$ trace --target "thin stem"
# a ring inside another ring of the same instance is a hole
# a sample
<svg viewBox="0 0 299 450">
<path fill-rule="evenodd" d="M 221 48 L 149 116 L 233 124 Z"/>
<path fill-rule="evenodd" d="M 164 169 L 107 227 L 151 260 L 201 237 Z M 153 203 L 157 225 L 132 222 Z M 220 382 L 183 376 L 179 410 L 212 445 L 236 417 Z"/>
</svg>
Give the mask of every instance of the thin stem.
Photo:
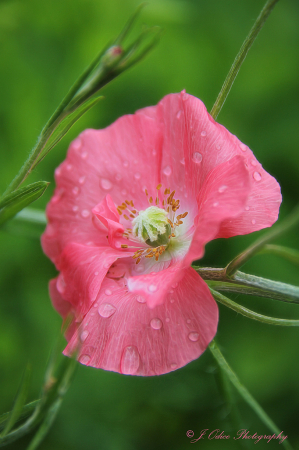
<svg viewBox="0 0 299 450">
<path fill-rule="evenodd" d="M 230 291 L 228 283 L 232 284 L 231 292 L 238 292 L 239 286 L 242 285 L 254 289 L 256 293 L 252 290 L 252 295 L 257 295 L 283 301 L 291 303 L 299 303 L 299 287 L 280 282 L 275 281 L 237 271 L 233 276 L 227 277 L 225 268 L 202 268 L 194 267 L 195 269 L 203 279 L 221 282 L 225 282 L 226 284 L 223 290 Z M 248 291 L 241 292 L 247 295 Z M 239 285 L 236 287 L 232 285 Z"/>
<path fill-rule="evenodd" d="M 273 254 L 284 258 L 290 261 L 295 264 L 299 264 L 299 251 L 282 246 L 278 245 L 266 244 L 259 252 L 259 254 Z"/>
<path fill-rule="evenodd" d="M 267 244 L 274 239 L 275 239 L 299 223 L 299 204 L 286 219 L 280 223 L 274 226 L 267 232 L 263 236 L 258 239 L 244 251 L 231 261 L 226 268 L 226 276 L 230 277 L 244 264 L 253 256 L 257 253 Z"/>
<path fill-rule="evenodd" d="M 251 319 L 264 323 L 272 325 L 289 326 L 299 326 L 299 320 L 290 320 L 265 316 L 255 312 L 241 305 L 240 305 L 211 288 L 209 288 L 214 298 L 219 302 L 240 314 Z"/>
<path fill-rule="evenodd" d="M 278 0 L 268 0 L 265 5 L 253 26 L 249 34 L 246 38 L 239 52 L 236 57 L 230 70 L 225 80 L 220 92 L 212 109 L 210 115 L 215 119 L 216 119 L 228 95 L 237 75 L 244 60 L 246 56 L 257 36 Z"/>
<path fill-rule="evenodd" d="M 245 401 L 253 410 L 264 424 L 277 436 L 281 433 L 281 436 L 283 432 L 278 428 L 272 420 L 253 397 L 246 388 L 240 381 L 237 376 L 228 364 L 218 347 L 214 339 L 210 344 L 209 347 L 210 350 L 217 362 L 219 366 L 226 374 L 231 382 L 240 394 Z M 284 441 L 282 436 L 281 438 L 281 442 L 287 450 L 292 450 L 291 445 L 287 441 L 285 437 Z"/>
</svg>

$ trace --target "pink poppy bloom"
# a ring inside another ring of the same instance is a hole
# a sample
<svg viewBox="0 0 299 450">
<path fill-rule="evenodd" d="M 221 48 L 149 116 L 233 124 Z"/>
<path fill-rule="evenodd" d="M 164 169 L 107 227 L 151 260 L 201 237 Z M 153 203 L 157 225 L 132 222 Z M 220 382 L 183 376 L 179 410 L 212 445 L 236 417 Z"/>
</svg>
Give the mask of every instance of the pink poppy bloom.
<svg viewBox="0 0 299 450">
<path fill-rule="evenodd" d="M 78 360 L 83 364 L 131 375 L 159 375 L 180 368 L 201 355 L 215 335 L 218 322 L 218 308 L 206 284 L 189 264 L 203 256 L 205 244 L 214 239 L 246 234 L 270 226 L 276 221 L 281 201 L 280 187 L 274 178 L 264 170 L 249 148 L 222 126 L 213 120 L 200 100 L 184 92 L 165 96 L 157 106 L 144 108 L 131 115 L 123 116 L 104 130 L 86 130 L 71 144 L 65 161 L 55 171 L 57 187 L 47 208 L 48 224 L 42 239 L 43 248 L 60 273 L 50 284 L 50 294 L 54 307 L 64 318 L 71 312 L 73 321 L 67 333 L 68 344 L 63 353 L 69 356 L 80 341 Z"/>
</svg>

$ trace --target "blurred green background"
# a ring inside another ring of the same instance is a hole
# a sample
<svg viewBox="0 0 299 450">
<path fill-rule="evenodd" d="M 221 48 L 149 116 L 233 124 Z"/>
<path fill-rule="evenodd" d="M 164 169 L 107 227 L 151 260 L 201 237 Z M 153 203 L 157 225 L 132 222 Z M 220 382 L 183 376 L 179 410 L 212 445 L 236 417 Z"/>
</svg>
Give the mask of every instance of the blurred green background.
<svg viewBox="0 0 299 450">
<path fill-rule="evenodd" d="M 0 5 L 0 158 L 1 163 L 0 190 L 4 191 L 33 146 L 42 127 L 76 78 L 102 47 L 117 34 L 138 4 L 139 0 L 1 0 Z M 79 365 L 73 384 L 67 394 L 54 425 L 41 447 L 45 450 L 85 450 L 186 449 L 191 446 L 185 432 L 191 428 L 197 437 L 202 429 L 220 429 L 233 436 L 230 421 L 217 384 L 217 370 L 208 350 L 200 359 L 171 374 L 152 378 L 142 378 L 119 375 Z M 70 141 L 84 128 L 103 128 L 121 115 L 158 102 L 165 94 L 184 90 L 202 99 L 210 110 L 232 62 L 263 4 L 263 0 L 149 0 L 136 27 L 136 34 L 143 23 L 161 26 L 164 31 L 160 44 L 146 59 L 114 81 L 102 91 L 106 98 L 83 117 L 63 140 L 36 169 L 28 181 L 46 180 L 52 182 L 47 192 L 34 206 L 43 210 L 54 189 L 53 171 L 64 158 Z M 280 0 L 249 54 L 241 70 L 218 120 L 250 147 L 263 165 L 281 184 L 283 199 L 280 217 L 285 217 L 298 201 L 299 154 L 298 150 L 299 50 L 299 4 L 297 0 Z M 30 361 L 33 371 L 29 400 L 37 398 L 50 351 L 60 330 L 61 319 L 51 306 L 48 294 L 48 281 L 56 275 L 54 267 L 42 252 L 39 240 L 24 229 L 18 232 L 0 230 L 0 413 L 10 410 L 25 364 Z M 244 383 L 296 448 L 299 444 L 298 420 L 299 408 L 299 368 L 298 357 L 299 329 L 276 327 L 251 321 L 220 305 L 218 342 L 226 358 Z M 257 256 L 242 269 L 247 272 L 299 285 L 298 268 L 276 257 Z M 209 244 L 202 264 L 221 267 L 264 231 L 254 235 L 216 241 Z M 298 306 L 254 297 L 230 296 L 250 308 L 270 316 L 299 319 Z M 259 434 L 269 434 L 266 428 L 236 394 L 244 427 Z M 192 445 L 205 449 L 238 449 L 239 441 L 206 439 Z M 277 243 L 299 249 L 298 228 L 280 239 Z M 30 436 L 8 447 L 23 450 L 28 444 Z M 260 441 L 258 448 L 274 448 L 278 443 Z M 248 448 L 256 448 L 251 441 Z"/>
</svg>

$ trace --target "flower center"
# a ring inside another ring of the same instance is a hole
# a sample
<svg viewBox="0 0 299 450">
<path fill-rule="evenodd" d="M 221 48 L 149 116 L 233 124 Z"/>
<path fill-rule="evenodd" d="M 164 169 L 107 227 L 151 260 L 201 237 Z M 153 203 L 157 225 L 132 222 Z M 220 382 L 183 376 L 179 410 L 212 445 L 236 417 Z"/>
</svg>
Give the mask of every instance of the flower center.
<svg viewBox="0 0 299 450">
<path fill-rule="evenodd" d="M 124 219 L 131 222 L 132 228 L 128 227 L 122 236 L 138 245 L 139 244 L 133 258 L 136 259 L 136 265 L 140 262 L 142 257 L 149 258 L 155 257 L 156 261 L 158 261 L 159 256 L 166 251 L 170 244 L 172 239 L 176 237 L 176 228 L 183 224 L 182 219 L 186 217 L 188 212 L 176 216 L 176 212 L 180 207 L 180 201 L 174 198 L 175 190 L 170 193 L 170 189 L 165 189 L 164 193 L 160 191 L 162 186 L 160 183 L 156 188 L 157 192 L 155 202 L 156 206 L 152 205 L 154 201 L 152 196 L 148 197 L 148 192 L 145 188 L 145 193 L 148 199 L 150 206 L 144 210 L 138 211 L 135 207 L 133 201 L 126 201 L 117 207 L 119 214 L 123 214 Z M 131 248 L 136 249 L 136 244 L 134 247 L 124 244 L 120 247 L 124 249 Z"/>
</svg>

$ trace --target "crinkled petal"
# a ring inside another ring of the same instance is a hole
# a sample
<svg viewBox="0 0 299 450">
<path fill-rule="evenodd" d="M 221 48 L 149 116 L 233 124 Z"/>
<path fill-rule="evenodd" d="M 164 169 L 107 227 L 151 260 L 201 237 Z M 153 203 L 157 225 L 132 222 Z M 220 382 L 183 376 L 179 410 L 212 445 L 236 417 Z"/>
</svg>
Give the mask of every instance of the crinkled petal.
<svg viewBox="0 0 299 450">
<path fill-rule="evenodd" d="M 84 318 L 77 332 L 75 332 L 64 352 L 69 356 L 78 344 L 78 334 L 81 342 L 80 347 L 79 361 L 84 364 L 129 375 L 141 375 L 146 376 L 163 374 L 179 368 L 200 356 L 205 350 L 216 333 L 218 320 L 218 308 L 206 284 L 192 268 L 188 268 L 183 278 L 173 292 L 168 294 L 165 303 L 153 309 L 149 308 L 142 298 L 126 291 L 126 287 L 113 280 L 105 279 L 97 301 Z"/>
<path fill-rule="evenodd" d="M 185 259 L 184 263 L 188 265 L 194 260 L 201 258 L 204 252 L 204 245 L 216 237 L 219 231 L 220 226 L 224 220 L 234 221 L 244 210 L 250 188 L 250 181 L 248 172 L 245 166 L 244 159 L 240 156 L 235 156 L 230 160 L 215 167 L 206 179 L 204 184 L 198 196 L 198 214 L 195 220 L 195 230 L 191 245 Z"/>
</svg>

